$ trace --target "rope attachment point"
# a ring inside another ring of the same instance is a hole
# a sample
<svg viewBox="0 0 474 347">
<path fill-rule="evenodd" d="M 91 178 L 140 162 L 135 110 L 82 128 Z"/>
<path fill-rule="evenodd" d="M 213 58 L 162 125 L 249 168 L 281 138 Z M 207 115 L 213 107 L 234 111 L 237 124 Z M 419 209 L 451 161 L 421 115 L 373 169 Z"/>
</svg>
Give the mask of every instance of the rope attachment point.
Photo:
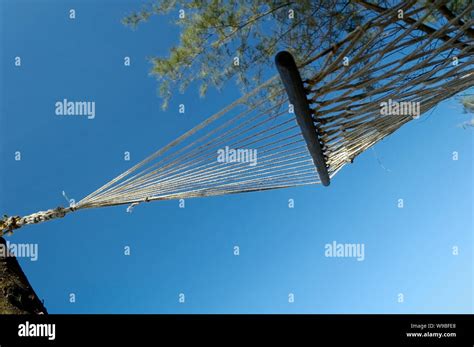
<svg viewBox="0 0 474 347">
<path fill-rule="evenodd" d="M 74 207 L 69 207 L 65 208 L 60 206 L 59 207 L 45 211 L 39 211 L 35 213 L 22 217 L 18 216 L 12 216 L 8 217 L 6 214 L 0 221 L 0 237 L 4 235 L 9 235 L 13 234 L 13 231 L 20 228 L 25 225 L 30 224 L 35 224 L 55 219 L 64 217 L 67 213 L 75 211 L 77 209 Z"/>
</svg>

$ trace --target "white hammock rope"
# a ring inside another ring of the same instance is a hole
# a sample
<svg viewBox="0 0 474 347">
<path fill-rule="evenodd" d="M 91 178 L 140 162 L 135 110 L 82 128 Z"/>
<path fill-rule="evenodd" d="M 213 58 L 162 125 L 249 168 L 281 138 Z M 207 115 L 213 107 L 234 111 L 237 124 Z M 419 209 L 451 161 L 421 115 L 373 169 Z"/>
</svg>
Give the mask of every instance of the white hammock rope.
<svg viewBox="0 0 474 347">
<path fill-rule="evenodd" d="M 360 154 L 413 119 L 413 115 L 401 114 L 382 115 L 380 111 L 381 103 L 390 99 L 399 102 L 419 103 L 422 115 L 442 101 L 474 85 L 474 41 L 466 33 L 472 30 L 474 20 L 459 20 L 474 8 L 472 3 L 456 17 L 439 22 L 435 30 L 423 24 L 429 16 L 435 14 L 447 1 L 434 1 L 429 8 L 420 7 L 415 0 L 411 0 L 387 10 L 378 8 L 369 20 L 328 49 L 315 55 L 300 65 L 313 114 L 313 119 L 321 142 L 328 173 L 331 178 L 344 166 Z M 279 77 L 274 76 L 251 92 L 239 99 L 87 196 L 73 206 L 42 211 L 23 217 L 5 217 L 0 223 L 0 235 L 11 232 L 21 226 L 63 217 L 68 213 L 82 209 L 121 205 L 135 205 L 148 201 L 201 197 L 293 187 L 321 183 L 318 174 L 294 114 L 289 112 L 288 101 L 284 88 L 278 85 Z M 255 164 L 245 161 L 218 161 L 218 152 L 226 148 L 256 151 Z M 404 20 L 397 17 L 400 9 L 404 10 Z M 372 9 L 374 5 L 355 0 Z M 452 64 L 455 56 L 459 64 Z M 350 64 L 342 64 L 347 57 Z"/>
</svg>

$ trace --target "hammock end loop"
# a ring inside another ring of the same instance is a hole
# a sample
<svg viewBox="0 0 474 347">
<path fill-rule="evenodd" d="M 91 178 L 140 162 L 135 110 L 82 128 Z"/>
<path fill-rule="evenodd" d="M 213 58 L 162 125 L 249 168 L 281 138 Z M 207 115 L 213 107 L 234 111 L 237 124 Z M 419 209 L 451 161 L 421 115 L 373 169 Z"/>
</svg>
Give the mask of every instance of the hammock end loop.
<svg viewBox="0 0 474 347">
<path fill-rule="evenodd" d="M 5 235 L 11 235 L 13 234 L 13 230 L 17 229 L 21 227 L 21 225 L 19 225 L 21 218 L 20 216 L 12 216 L 8 217 L 7 215 L 4 215 L 2 219 L 0 221 L 0 237 L 2 237 Z"/>
</svg>

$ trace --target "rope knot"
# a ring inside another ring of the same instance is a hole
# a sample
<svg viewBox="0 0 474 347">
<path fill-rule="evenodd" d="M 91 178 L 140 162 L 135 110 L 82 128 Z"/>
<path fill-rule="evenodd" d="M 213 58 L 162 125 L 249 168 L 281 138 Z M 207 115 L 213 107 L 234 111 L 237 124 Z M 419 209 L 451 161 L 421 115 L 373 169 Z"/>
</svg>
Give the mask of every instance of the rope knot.
<svg viewBox="0 0 474 347">
<path fill-rule="evenodd" d="M 18 222 L 20 221 L 21 217 L 19 216 L 12 216 L 8 217 L 7 215 L 4 215 L 2 219 L 1 221 L 0 219 L 0 236 L 2 236 L 6 234 L 11 235 L 15 229 L 19 228 Z"/>
</svg>

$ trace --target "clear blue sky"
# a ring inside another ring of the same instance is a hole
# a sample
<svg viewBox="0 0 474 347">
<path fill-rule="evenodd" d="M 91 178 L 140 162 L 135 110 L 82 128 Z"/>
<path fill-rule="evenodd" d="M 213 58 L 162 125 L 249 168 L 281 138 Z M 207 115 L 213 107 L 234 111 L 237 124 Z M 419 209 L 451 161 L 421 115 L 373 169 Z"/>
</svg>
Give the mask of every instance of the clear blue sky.
<svg viewBox="0 0 474 347">
<path fill-rule="evenodd" d="M 19 260 L 26 274 L 50 313 L 234 313 L 465 313 L 473 311 L 473 132 L 458 126 L 468 119 L 455 99 L 447 101 L 430 113 L 407 125 L 369 151 L 339 172 L 329 188 L 311 186 L 284 190 L 188 200 L 185 209 L 179 209 L 177 201 L 167 201 L 138 206 L 131 215 L 122 207 L 80 211 L 64 219 L 23 228 L 8 240 L 17 243 L 39 243 L 39 261 Z M 120 18 L 141 5 L 141 1 L 0 1 L 1 86 L 0 135 L 1 174 L 0 179 L 0 213 L 23 215 L 65 204 L 61 191 L 78 200 L 235 99 L 240 94 L 231 82 L 219 93 L 213 90 L 202 100 L 194 87 L 173 99 L 167 112 L 161 110 L 156 81 L 148 75 L 150 65 L 146 57 L 166 54 L 171 45 L 177 42 L 179 33 L 167 18 L 155 18 L 134 32 L 120 23 Z M 96 119 L 56 117 L 54 103 L 63 99 L 96 101 Z M 324 257 L 324 244 L 333 242 L 365 244 L 365 261 Z M 186 103 L 186 115 L 178 115 L 177 104 Z M 76 20 L 68 20 L 68 10 L 76 9 Z M 131 67 L 123 67 L 124 56 L 131 56 Z M 123 151 L 131 152 L 131 162 L 123 161 Z M 186 304 L 178 303 L 178 293 L 186 294 Z M 22 58 L 22 67 L 13 66 L 16 55 Z M 233 245 L 240 246 L 240 256 L 233 256 Z M 287 208 L 289 198 L 295 199 L 295 209 Z M 21 151 L 22 161 L 14 161 L 15 151 Z M 124 246 L 131 246 L 131 256 L 124 256 Z M 69 293 L 76 293 L 76 303 L 69 303 Z M 288 303 L 288 293 L 295 293 L 295 303 Z M 397 303 L 397 294 L 404 293 L 405 302 Z M 397 199 L 404 199 L 405 208 L 397 208 Z M 452 246 L 459 246 L 459 256 L 452 255 Z M 460 153 L 457 162 L 452 160 L 453 151 Z M 376 155 L 387 169 L 378 163 Z"/>
</svg>

